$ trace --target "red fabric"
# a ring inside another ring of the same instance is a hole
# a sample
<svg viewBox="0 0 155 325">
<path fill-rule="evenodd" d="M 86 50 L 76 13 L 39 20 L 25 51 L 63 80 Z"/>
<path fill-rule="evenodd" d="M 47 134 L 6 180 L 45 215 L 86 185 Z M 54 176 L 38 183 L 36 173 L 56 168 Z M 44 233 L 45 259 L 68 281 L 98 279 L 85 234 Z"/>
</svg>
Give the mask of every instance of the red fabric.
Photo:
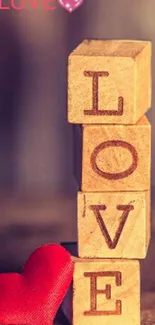
<svg viewBox="0 0 155 325">
<path fill-rule="evenodd" d="M 4 274 L 0 274 L 0 324 L 10 324 L 15 325 L 19 324 L 30 325 L 52 325 L 56 312 L 62 301 L 72 280 L 73 272 L 73 263 L 69 254 L 64 248 L 56 244 L 50 244 L 38 248 L 29 258 L 24 267 L 23 272 L 21 275 L 17 273 Z"/>
</svg>

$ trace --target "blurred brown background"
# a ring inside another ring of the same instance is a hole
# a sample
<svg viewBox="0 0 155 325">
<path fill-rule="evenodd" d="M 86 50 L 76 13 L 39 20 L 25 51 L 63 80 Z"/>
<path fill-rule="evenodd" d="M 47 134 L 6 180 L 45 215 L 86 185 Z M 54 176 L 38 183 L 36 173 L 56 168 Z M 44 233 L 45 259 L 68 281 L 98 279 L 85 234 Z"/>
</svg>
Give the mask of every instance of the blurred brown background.
<svg viewBox="0 0 155 325">
<path fill-rule="evenodd" d="M 154 46 L 155 40 L 155 0 L 85 0 L 83 5 L 75 13 L 69 14 L 57 4 L 54 12 L 40 10 L 32 11 L 28 6 L 26 10 L 18 11 L 0 11 L 0 42 L 1 46 L 0 57 L 0 194 L 0 270 L 14 270 L 20 268 L 25 259 L 36 246 L 49 241 L 76 241 L 76 188 L 72 172 L 73 153 L 72 148 L 72 126 L 67 123 L 66 116 L 66 86 L 67 54 L 85 38 L 147 39 L 153 41 L 153 90 L 154 88 L 155 66 Z M 155 289 L 155 278 L 153 269 L 155 258 L 155 241 L 153 238 L 147 259 L 143 264 L 142 269 L 143 289 Z M 153 126 L 152 131 L 153 142 L 152 149 L 152 166 L 154 166 L 155 154 L 155 130 Z M 155 172 L 152 167 L 152 189 L 155 185 Z M 148 116 L 153 125 L 154 110 L 152 109 Z M 152 108 L 155 102 L 153 91 L 153 97 Z M 155 231 L 155 222 L 153 218 L 153 227 Z"/>
</svg>

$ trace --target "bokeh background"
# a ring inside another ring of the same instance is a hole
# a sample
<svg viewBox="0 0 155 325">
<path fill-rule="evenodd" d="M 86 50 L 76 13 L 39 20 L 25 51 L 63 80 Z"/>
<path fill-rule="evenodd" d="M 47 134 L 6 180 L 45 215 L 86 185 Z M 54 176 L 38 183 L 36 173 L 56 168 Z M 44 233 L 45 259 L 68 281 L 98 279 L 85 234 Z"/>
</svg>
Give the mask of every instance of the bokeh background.
<svg viewBox="0 0 155 325">
<path fill-rule="evenodd" d="M 76 193 L 77 189 L 73 175 L 73 146 L 72 127 L 66 120 L 67 102 L 67 87 L 66 78 L 68 54 L 85 38 L 139 39 L 151 40 L 153 44 L 152 70 L 153 74 L 153 89 L 155 77 L 155 55 L 154 51 L 155 39 L 155 0 L 85 0 L 82 6 L 75 13 L 69 14 L 56 3 L 56 10 L 51 12 L 40 9 L 36 10 L 31 10 L 28 4 L 26 10 L 16 11 L 0 11 L 0 147 L 0 271 L 7 271 L 20 269 L 22 264 L 36 246 L 49 242 L 76 241 Z M 142 279 L 143 289 L 155 290 L 155 277 L 153 267 L 155 259 L 155 236 L 152 235 L 152 240 L 147 259 L 142 264 Z M 147 114 L 152 124 L 152 193 L 155 186 L 155 169 L 153 168 L 155 160 L 155 144 L 154 109 Z M 153 218 L 153 212 L 154 208 L 152 203 L 152 232 L 155 232 L 155 222 Z M 154 92 L 153 90 L 152 108 L 154 105 Z"/>
</svg>

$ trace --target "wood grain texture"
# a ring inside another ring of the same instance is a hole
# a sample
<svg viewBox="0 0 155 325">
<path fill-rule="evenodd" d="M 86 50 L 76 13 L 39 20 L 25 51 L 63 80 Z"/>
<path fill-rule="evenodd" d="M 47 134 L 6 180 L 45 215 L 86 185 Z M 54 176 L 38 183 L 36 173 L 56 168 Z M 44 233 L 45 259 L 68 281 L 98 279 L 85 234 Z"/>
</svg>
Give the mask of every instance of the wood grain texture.
<svg viewBox="0 0 155 325">
<path fill-rule="evenodd" d="M 141 285 L 142 283 L 141 291 L 142 289 L 141 296 L 141 325 L 155 325 L 155 311 L 154 307 L 155 303 L 155 286 L 154 279 L 155 281 L 154 274 L 154 267 L 153 269 L 155 255 L 154 250 L 155 239 L 155 235 L 153 232 L 152 237 L 153 241 L 152 239 L 151 245 L 147 259 L 141 261 Z M 72 305 L 71 301 L 72 297 L 71 292 L 72 292 L 72 288 L 70 288 L 70 295 L 68 295 L 68 298 L 64 300 L 66 303 L 65 307 L 67 307 L 67 311 L 64 307 L 64 305 L 62 305 L 63 314 L 65 313 L 67 317 L 71 320 L 72 318 Z M 72 255 L 77 256 L 77 245 L 74 241 L 74 243 L 70 242 L 65 242 L 67 243 L 63 243 L 63 247 L 65 247 Z M 69 323 L 66 318 L 66 322 L 63 322 L 58 325 L 62 325 L 64 324 L 68 325 Z"/>
<path fill-rule="evenodd" d="M 136 125 L 83 125 L 83 141 L 82 164 L 82 191 L 90 192 L 117 191 L 138 191 L 150 189 L 150 177 L 151 133 L 151 127 L 146 117 L 144 115 Z"/>
<path fill-rule="evenodd" d="M 141 304 L 141 325 L 155 325 L 155 311 L 154 307 L 155 299 L 155 292 L 143 292 L 141 298 L 142 303 Z M 63 312 L 62 309 L 59 312 L 59 317 L 60 318 L 56 319 L 55 325 L 68 325 L 69 323 L 67 317 L 65 317 Z"/>
<path fill-rule="evenodd" d="M 138 261 L 116 260 L 92 260 L 74 258 L 75 266 L 73 282 L 73 291 L 72 289 L 73 297 L 70 290 L 70 295 L 66 296 L 65 307 L 67 306 L 67 300 L 68 302 L 68 306 L 67 310 L 62 306 L 65 314 L 68 318 L 71 324 L 76 325 L 96 325 L 100 324 L 111 325 L 118 323 L 121 325 L 127 324 L 128 325 L 140 325 L 140 278 L 139 263 Z"/>
<path fill-rule="evenodd" d="M 150 239 L 150 191 L 146 191 L 142 192 L 114 192 L 94 193 L 78 192 L 77 200 L 78 206 L 78 256 L 82 258 L 117 258 L 140 259 L 145 258 L 147 253 Z"/>
<path fill-rule="evenodd" d="M 85 41 L 76 48 L 69 56 L 68 79 L 68 120 L 70 123 L 83 124 L 101 124 L 105 123 L 112 124 L 135 124 L 145 113 L 151 107 L 151 43 L 146 41 L 141 41 L 113 40 L 109 41 L 97 40 Z"/>
</svg>

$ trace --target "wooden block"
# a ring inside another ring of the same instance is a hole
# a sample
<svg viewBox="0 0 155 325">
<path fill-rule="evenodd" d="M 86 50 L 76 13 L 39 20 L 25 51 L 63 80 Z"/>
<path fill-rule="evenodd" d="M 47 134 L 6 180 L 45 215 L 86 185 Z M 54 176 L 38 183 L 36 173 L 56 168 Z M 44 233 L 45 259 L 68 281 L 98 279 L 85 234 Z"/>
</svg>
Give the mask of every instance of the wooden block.
<svg viewBox="0 0 155 325">
<path fill-rule="evenodd" d="M 78 185 L 81 184 L 81 171 L 82 153 L 82 133 L 81 126 L 77 125 L 74 125 L 73 128 L 73 162 L 73 174 Z"/>
<path fill-rule="evenodd" d="M 74 268 L 73 287 L 72 294 L 71 296 L 71 288 L 63 303 L 62 307 L 64 312 L 69 319 L 70 323 L 74 325 L 117 325 L 115 324 L 124 325 L 140 325 L 140 277 L 139 262 L 131 260 L 120 260 L 86 259 L 74 258 L 75 265 Z"/>
<path fill-rule="evenodd" d="M 145 258 L 146 256 L 150 239 L 150 191 L 145 191 L 143 192 L 121 192 L 87 193 L 79 192 L 78 197 L 78 256 L 84 258 L 117 258 L 140 259 Z"/>
<path fill-rule="evenodd" d="M 83 150 L 82 173 L 82 191 L 86 192 L 121 191 L 133 191 L 146 190 L 150 188 L 150 166 L 151 144 L 151 127 L 145 115 L 136 125 L 83 125 Z"/>
<path fill-rule="evenodd" d="M 135 124 L 145 113 L 151 107 L 151 43 L 146 41 L 110 40 L 112 41 L 94 40 L 90 41 L 86 40 L 69 55 L 68 80 L 68 120 L 70 123 L 83 124 L 108 124 Z"/>
</svg>

